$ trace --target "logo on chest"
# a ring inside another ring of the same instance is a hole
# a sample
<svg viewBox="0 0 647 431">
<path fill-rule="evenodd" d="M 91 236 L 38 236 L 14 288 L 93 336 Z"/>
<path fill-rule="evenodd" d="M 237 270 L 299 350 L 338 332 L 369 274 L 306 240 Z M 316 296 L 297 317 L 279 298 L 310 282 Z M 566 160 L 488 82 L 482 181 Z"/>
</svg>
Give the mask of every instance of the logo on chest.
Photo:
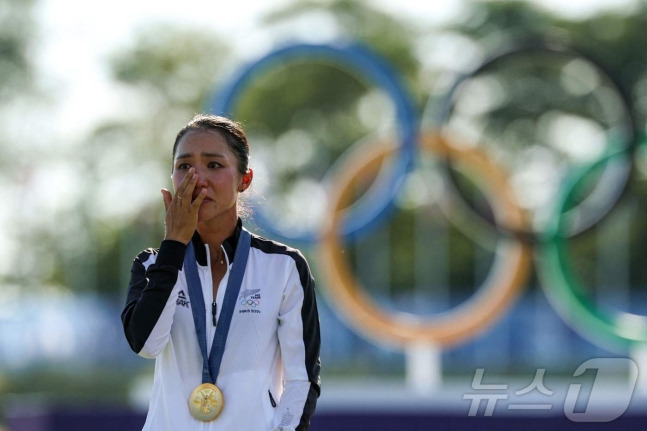
<svg viewBox="0 0 647 431">
<path fill-rule="evenodd" d="M 261 313 L 259 307 L 261 304 L 261 289 L 247 289 L 242 291 L 239 297 L 239 301 L 240 305 L 239 313 Z"/>
<path fill-rule="evenodd" d="M 178 295 L 178 299 L 176 301 L 176 305 L 179 305 L 184 307 L 189 308 L 189 304 L 190 302 L 187 297 L 184 291 L 182 290 L 181 290 Z"/>
</svg>

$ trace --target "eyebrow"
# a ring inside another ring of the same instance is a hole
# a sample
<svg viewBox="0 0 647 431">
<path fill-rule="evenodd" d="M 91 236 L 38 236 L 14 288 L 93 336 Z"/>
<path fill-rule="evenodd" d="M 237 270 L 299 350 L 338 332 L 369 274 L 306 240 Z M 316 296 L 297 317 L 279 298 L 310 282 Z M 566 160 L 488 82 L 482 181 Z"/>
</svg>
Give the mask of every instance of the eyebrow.
<svg viewBox="0 0 647 431">
<path fill-rule="evenodd" d="M 218 153 L 204 152 L 200 154 L 200 157 L 205 158 L 225 158 L 224 154 Z M 184 153 L 186 154 L 181 154 L 176 157 L 176 160 L 183 159 L 185 159 L 193 157 L 193 153 Z"/>
</svg>

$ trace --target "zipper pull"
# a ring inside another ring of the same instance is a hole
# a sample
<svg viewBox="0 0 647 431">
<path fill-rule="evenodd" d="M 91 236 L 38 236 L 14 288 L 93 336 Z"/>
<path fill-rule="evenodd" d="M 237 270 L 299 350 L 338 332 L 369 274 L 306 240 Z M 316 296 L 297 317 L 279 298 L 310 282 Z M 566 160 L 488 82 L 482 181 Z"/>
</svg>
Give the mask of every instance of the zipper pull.
<svg viewBox="0 0 647 431">
<path fill-rule="evenodd" d="M 211 310 L 212 312 L 212 320 L 213 326 L 216 326 L 217 322 L 216 320 L 217 310 L 217 304 L 215 300 L 212 304 Z"/>
</svg>

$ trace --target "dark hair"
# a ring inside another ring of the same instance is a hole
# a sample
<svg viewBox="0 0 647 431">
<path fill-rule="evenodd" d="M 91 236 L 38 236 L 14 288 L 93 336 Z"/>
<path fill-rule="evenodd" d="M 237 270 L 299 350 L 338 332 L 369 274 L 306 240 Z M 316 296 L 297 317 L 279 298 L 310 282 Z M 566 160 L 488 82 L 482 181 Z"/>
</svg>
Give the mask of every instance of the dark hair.
<svg viewBox="0 0 647 431">
<path fill-rule="evenodd" d="M 241 175 L 247 174 L 249 162 L 249 146 L 246 135 L 240 123 L 225 117 L 207 114 L 198 114 L 185 126 L 178 132 L 174 144 L 172 154 L 173 158 L 175 157 L 178 144 L 183 137 L 188 133 L 192 131 L 214 131 L 220 133 L 225 139 L 229 147 L 234 154 L 238 162 L 238 170 Z"/>
</svg>

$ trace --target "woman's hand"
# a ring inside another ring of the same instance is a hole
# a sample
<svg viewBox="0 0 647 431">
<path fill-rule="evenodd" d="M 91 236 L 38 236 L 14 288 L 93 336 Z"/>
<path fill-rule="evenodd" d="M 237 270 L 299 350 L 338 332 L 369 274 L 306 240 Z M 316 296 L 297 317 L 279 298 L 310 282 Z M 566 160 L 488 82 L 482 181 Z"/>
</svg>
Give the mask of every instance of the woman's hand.
<svg viewBox="0 0 647 431">
<path fill-rule="evenodd" d="M 202 189 L 196 198 L 192 200 L 193 194 L 198 178 L 194 168 L 190 168 L 187 173 L 178 186 L 174 197 L 168 189 L 161 189 L 166 210 L 165 223 L 165 239 L 179 241 L 185 244 L 189 243 L 196 229 L 199 208 L 207 192 L 207 189 Z"/>
</svg>

